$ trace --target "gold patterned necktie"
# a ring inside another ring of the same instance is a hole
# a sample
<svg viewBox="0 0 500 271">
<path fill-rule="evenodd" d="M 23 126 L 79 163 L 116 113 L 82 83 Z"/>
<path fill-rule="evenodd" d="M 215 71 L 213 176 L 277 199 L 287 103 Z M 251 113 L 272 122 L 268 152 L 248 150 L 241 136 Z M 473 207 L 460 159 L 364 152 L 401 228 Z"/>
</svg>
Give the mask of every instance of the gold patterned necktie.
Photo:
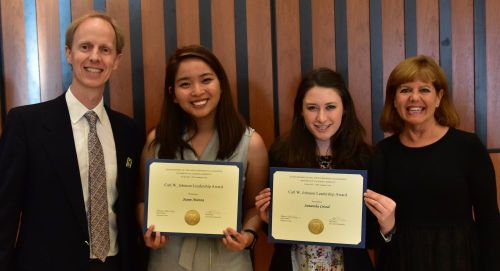
<svg viewBox="0 0 500 271">
<path fill-rule="evenodd" d="M 96 124 L 98 117 L 96 113 L 90 110 L 84 115 L 88 122 L 90 128 L 88 138 L 89 172 L 89 198 L 88 217 L 90 225 L 90 240 L 92 253 L 99 259 L 104 262 L 110 248 L 108 209 L 106 179 L 106 175 L 103 151 L 101 144 L 97 135 Z"/>
</svg>

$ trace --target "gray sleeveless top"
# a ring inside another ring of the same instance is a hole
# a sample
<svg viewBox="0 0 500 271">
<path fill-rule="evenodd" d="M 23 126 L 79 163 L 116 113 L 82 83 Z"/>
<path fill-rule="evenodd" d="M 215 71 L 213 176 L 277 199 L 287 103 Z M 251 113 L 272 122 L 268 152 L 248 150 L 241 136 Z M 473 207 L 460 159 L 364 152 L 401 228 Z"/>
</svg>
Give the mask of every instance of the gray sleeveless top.
<svg viewBox="0 0 500 271">
<path fill-rule="evenodd" d="M 153 271 L 167 270 L 178 271 L 192 270 L 193 271 L 203 271 L 208 270 L 217 271 L 234 270 L 253 271 L 249 249 L 239 252 L 234 252 L 225 248 L 220 239 L 215 238 L 182 237 L 174 236 L 170 236 L 166 246 L 160 249 L 152 250 L 150 254 L 148 270 Z M 239 144 L 232 156 L 224 161 L 235 162 L 241 162 L 243 165 L 243 187 L 240 189 L 244 189 L 246 177 L 248 146 L 254 129 L 248 127 L 241 139 Z M 219 142 L 219 138 L 216 130 L 200 159 L 190 150 L 185 150 L 183 154 L 185 160 L 218 161 L 223 161 L 216 158 L 219 147 L 224 142 Z M 181 158 L 180 153 L 176 155 L 177 160 Z"/>
</svg>

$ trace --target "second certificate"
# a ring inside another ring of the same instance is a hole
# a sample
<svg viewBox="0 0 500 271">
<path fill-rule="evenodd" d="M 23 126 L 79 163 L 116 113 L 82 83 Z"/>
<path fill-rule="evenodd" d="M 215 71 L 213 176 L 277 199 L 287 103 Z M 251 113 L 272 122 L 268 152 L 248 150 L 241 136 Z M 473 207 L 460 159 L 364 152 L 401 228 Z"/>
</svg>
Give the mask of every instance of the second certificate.
<svg viewBox="0 0 500 271">
<path fill-rule="evenodd" d="M 349 247 L 364 247 L 365 237 L 365 208 L 363 202 L 363 193 L 366 188 L 366 171 L 360 170 L 324 170 L 280 168 L 271 168 L 272 196 L 270 237 L 276 242 L 287 242 L 313 244 L 320 244 Z"/>
<path fill-rule="evenodd" d="M 155 225 L 155 231 L 177 235 L 196 235 L 217 237 L 222 236 L 222 232 L 226 227 L 231 227 L 237 230 L 241 228 L 240 217 L 241 193 L 240 189 L 242 180 L 241 175 L 241 163 L 167 160 L 156 159 L 148 161 L 145 194 L 145 225 Z"/>
</svg>

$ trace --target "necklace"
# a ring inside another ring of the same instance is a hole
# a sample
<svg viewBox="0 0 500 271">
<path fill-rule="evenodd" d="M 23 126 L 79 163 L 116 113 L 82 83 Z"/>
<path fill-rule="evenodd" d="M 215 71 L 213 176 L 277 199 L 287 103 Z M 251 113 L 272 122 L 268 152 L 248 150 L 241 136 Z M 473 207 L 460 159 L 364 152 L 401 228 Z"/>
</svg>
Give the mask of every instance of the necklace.
<svg viewBox="0 0 500 271">
<path fill-rule="evenodd" d="M 317 161 L 321 169 L 331 169 L 333 168 L 332 155 L 325 155 L 323 156 L 319 155 L 318 157 L 317 155 Z"/>
</svg>

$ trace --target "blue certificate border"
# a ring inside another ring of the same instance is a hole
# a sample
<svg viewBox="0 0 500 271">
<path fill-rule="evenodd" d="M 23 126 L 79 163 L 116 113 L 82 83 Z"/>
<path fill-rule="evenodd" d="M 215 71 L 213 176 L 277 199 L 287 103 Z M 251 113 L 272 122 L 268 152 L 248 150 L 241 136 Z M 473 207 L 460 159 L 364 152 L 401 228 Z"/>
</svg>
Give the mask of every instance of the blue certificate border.
<svg viewBox="0 0 500 271">
<path fill-rule="evenodd" d="M 242 227 L 242 223 L 241 219 L 242 213 L 242 198 L 244 186 L 243 183 L 243 166 L 241 162 L 212 161 L 185 160 L 163 159 L 148 159 L 146 162 L 145 187 L 144 194 L 144 218 L 143 233 L 146 232 L 149 224 L 148 223 L 147 211 L 149 195 L 148 193 L 149 189 L 149 178 L 150 168 L 151 164 L 156 163 L 167 163 L 190 164 L 197 164 L 220 165 L 231 165 L 235 166 L 239 168 L 238 193 L 238 198 L 237 231 L 240 232 Z M 224 236 L 221 228 L 221 234 L 188 233 L 178 232 L 161 232 L 161 235 L 180 236 L 203 237 L 216 238 L 220 238 Z"/>
<path fill-rule="evenodd" d="M 362 205 L 362 219 L 361 238 L 361 242 L 357 244 L 329 243 L 315 242 L 299 241 L 295 240 L 275 239 L 272 235 L 272 218 L 273 202 L 271 199 L 271 203 L 269 211 L 269 218 L 268 237 L 269 241 L 276 243 L 291 243 L 296 244 L 317 245 L 332 246 L 337 247 L 360 248 L 365 248 L 366 236 L 366 207 L 364 203 Z M 357 170 L 335 169 L 300 168 L 272 167 L 270 169 L 269 175 L 271 192 L 273 191 L 274 177 L 274 173 L 282 171 L 287 172 L 301 172 L 324 173 L 349 174 L 354 174 L 363 176 L 363 192 L 366 192 L 367 186 L 367 170 Z"/>
</svg>

